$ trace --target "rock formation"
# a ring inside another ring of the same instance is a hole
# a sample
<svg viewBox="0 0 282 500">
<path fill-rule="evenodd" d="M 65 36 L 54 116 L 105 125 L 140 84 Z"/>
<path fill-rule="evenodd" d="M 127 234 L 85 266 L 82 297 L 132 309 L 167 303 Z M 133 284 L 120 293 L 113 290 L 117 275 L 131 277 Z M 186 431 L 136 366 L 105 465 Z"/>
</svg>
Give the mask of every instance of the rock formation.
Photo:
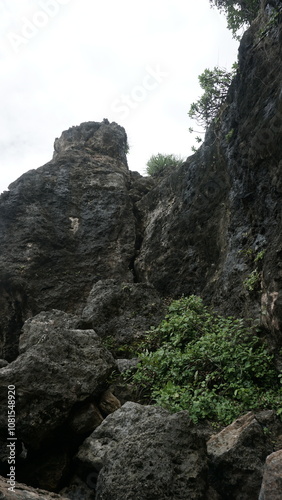
<svg viewBox="0 0 282 500">
<path fill-rule="evenodd" d="M 197 293 L 201 294 L 227 312 L 263 317 L 263 322 L 272 334 L 274 342 L 281 346 L 282 299 L 281 294 L 281 235 L 282 151 L 281 136 L 282 118 L 281 73 L 281 64 L 281 29 L 280 25 L 274 24 L 264 37 L 261 32 L 266 29 L 271 9 L 269 4 L 244 35 L 239 50 L 239 69 L 230 89 L 227 101 L 222 109 L 218 120 L 209 129 L 203 146 L 179 168 L 161 180 L 137 205 L 143 216 L 145 230 L 141 250 L 136 262 L 136 271 L 140 281 L 149 281 L 162 293 L 175 295 Z M 250 291 L 242 283 L 257 269 L 257 281 Z"/>
<path fill-rule="evenodd" d="M 193 499 L 202 498 L 207 488 L 207 466 L 206 445 L 204 439 L 199 437 L 189 419 L 186 411 L 173 415 L 163 409 L 140 405 L 128 402 L 119 410 L 105 420 L 82 445 L 77 455 L 79 473 L 83 479 L 89 474 L 99 477 L 96 488 L 96 498 L 113 500 L 123 498 L 149 499 L 182 498 L 186 497 Z"/>
<path fill-rule="evenodd" d="M 123 127 L 107 121 L 83 123 L 64 132 L 55 142 L 53 159 L 47 164 L 20 177 L 0 197 L 0 405 L 0 492 L 3 499 L 51 498 L 91 500 L 135 499 L 262 500 L 278 500 L 281 483 L 282 423 L 272 410 L 247 414 L 215 434 L 208 424 L 193 425 L 187 412 L 172 414 L 163 409 L 130 401 L 130 389 L 113 390 L 119 373 L 136 364 L 131 347 L 165 316 L 168 299 L 197 293 L 222 312 L 256 320 L 276 357 L 276 367 L 281 370 L 282 276 L 282 236 L 281 226 L 282 172 L 281 13 L 273 19 L 273 11 L 280 3 L 264 0 L 258 17 L 244 35 L 240 46 L 238 71 L 217 120 L 209 127 L 203 146 L 179 167 L 151 179 L 129 171 L 126 158 L 127 138 Z M 10 468 L 7 444 L 7 386 L 16 388 L 16 439 L 12 453 L 17 465 L 15 486 L 6 482 Z"/>
</svg>

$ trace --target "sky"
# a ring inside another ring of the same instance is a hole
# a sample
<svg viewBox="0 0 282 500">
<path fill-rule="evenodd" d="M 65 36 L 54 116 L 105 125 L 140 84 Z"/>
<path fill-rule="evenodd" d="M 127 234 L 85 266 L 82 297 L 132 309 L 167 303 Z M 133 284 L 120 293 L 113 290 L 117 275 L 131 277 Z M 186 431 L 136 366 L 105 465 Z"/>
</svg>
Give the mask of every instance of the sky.
<svg viewBox="0 0 282 500">
<path fill-rule="evenodd" d="M 86 121 L 101 121 L 106 118 L 123 126 L 127 132 L 129 145 L 128 164 L 130 169 L 145 174 L 147 161 L 154 154 L 174 154 L 185 158 L 192 154 L 191 148 L 195 143 L 195 135 L 189 133 L 190 126 L 197 130 L 197 126 L 188 116 L 190 105 L 202 95 L 197 76 L 206 69 L 216 66 L 229 69 L 237 59 L 238 44 L 227 29 L 225 17 L 215 9 L 211 9 L 209 0 L 143 0 L 139 3 L 129 0 L 105 0 L 98 2 L 94 0 L 0 0 L 0 88 L 1 102 L 0 125 L 0 192 L 8 189 L 8 185 L 25 172 L 45 164 L 52 158 L 54 140 L 61 135 L 62 131 Z"/>
</svg>

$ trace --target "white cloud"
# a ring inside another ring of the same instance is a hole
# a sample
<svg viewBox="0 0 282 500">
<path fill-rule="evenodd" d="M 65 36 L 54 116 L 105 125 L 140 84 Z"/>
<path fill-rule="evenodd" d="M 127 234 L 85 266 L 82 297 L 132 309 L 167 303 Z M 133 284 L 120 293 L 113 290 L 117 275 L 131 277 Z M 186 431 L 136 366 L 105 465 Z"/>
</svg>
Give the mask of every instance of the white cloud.
<svg viewBox="0 0 282 500">
<path fill-rule="evenodd" d="M 51 159 L 53 150 L 53 141 L 63 130 L 87 120 L 99 121 L 105 118 L 119 123 L 126 128 L 131 146 L 129 157 L 129 167 L 144 172 L 147 159 L 157 152 L 180 154 L 185 157 L 190 154 L 193 141 L 187 130 L 191 125 L 187 113 L 190 105 L 200 94 L 197 77 L 207 67 L 219 66 L 230 67 L 236 58 L 237 45 L 225 27 L 225 19 L 215 10 L 210 9 L 208 0 L 193 2 L 186 0 L 145 0 L 136 7 L 136 3 L 128 0 L 96 2 L 92 0 L 15 0 L 11 2 L 0 0 L 1 29 L 0 44 L 0 82 L 2 101 L 0 121 L 0 155 L 1 169 L 0 192 L 25 171 L 39 166 Z M 151 73 L 156 71 L 167 75 L 154 80 Z"/>
</svg>

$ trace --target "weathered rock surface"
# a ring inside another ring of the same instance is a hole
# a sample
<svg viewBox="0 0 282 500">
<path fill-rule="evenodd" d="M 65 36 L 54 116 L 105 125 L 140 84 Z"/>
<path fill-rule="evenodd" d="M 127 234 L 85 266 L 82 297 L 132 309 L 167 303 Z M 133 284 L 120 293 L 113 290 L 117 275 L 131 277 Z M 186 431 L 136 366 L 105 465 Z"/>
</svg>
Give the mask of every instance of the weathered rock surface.
<svg viewBox="0 0 282 500">
<path fill-rule="evenodd" d="M 14 385 L 16 389 L 16 430 L 18 448 L 22 442 L 27 450 L 28 460 L 22 463 L 23 477 L 32 476 L 31 484 L 50 489 L 56 489 L 68 468 L 69 462 L 68 456 L 72 454 L 76 441 L 76 436 L 85 435 L 97 427 L 97 415 L 89 416 L 89 405 L 99 402 L 104 391 L 107 387 L 107 379 L 115 367 L 115 362 L 111 355 L 102 345 L 99 336 L 92 330 L 80 330 L 78 318 L 63 312 L 54 310 L 49 312 L 43 312 L 26 322 L 20 341 L 20 355 L 12 363 L 0 370 L 0 427 L 3 445 L 2 460 L 7 460 L 7 386 Z M 46 478 L 43 469 L 51 471 L 51 484 Z M 61 471 L 53 484 L 55 472 Z M 35 470 L 39 463 L 38 478 Z M 62 455 L 59 466 L 57 458 Z M 82 415 L 85 408 L 84 421 Z M 80 426 L 78 423 L 80 414 Z"/>
<path fill-rule="evenodd" d="M 210 483 L 224 499 L 228 491 L 228 498 L 236 500 L 257 500 L 261 486 L 264 464 L 267 456 L 273 449 L 273 442 L 282 429 L 282 424 L 272 411 L 265 411 L 257 414 L 250 412 L 237 420 L 217 434 L 211 437 L 207 443 L 207 448 L 211 463 L 210 468 Z"/>
<path fill-rule="evenodd" d="M 95 328 L 95 331 L 111 344 L 111 350 L 118 352 L 118 348 L 123 347 L 123 355 L 125 352 L 126 347 L 130 347 L 133 343 L 141 340 L 144 336 L 145 332 L 149 330 L 151 326 L 156 326 L 164 316 L 166 308 L 158 293 L 152 285 L 143 283 L 127 283 L 109 279 L 104 281 L 100 281 L 95 284 L 92 289 L 87 300 L 86 306 L 82 313 L 82 318 L 86 325 Z"/>
<path fill-rule="evenodd" d="M 26 485 L 17 482 L 14 491 L 9 491 L 10 486 L 7 483 L 7 479 L 0 476 L 0 496 L 1 500 L 14 500 L 15 498 L 18 500 L 68 500 L 68 498 L 45 490 L 39 489 L 35 489 Z"/>
<path fill-rule="evenodd" d="M 264 472 L 262 485 L 259 497 L 259 500 L 280 500 L 282 493 L 282 450 L 270 454 L 272 455 L 267 456 Z"/>
<path fill-rule="evenodd" d="M 70 312 L 79 312 L 94 283 L 101 279 L 118 278 L 124 281 L 133 281 L 131 266 L 135 253 L 136 234 L 135 230 L 136 222 L 129 193 L 130 178 L 125 155 L 127 140 L 124 129 L 106 120 L 102 123 L 90 122 L 66 131 L 55 143 L 55 158 L 39 169 L 29 171 L 12 184 L 0 199 L 0 291 L 1 351 L 4 358 L 13 359 L 17 352 L 17 339 L 24 320 L 40 311 L 55 308 Z"/>
<path fill-rule="evenodd" d="M 173 415 L 162 409 L 128 403 L 121 407 L 116 395 L 123 401 L 130 398 L 130 387 L 120 386 L 119 394 L 111 394 L 109 376 L 115 367 L 122 371 L 137 360 L 119 360 L 117 365 L 105 346 L 111 346 L 115 357 L 126 357 L 126 350 L 165 315 L 166 298 L 198 294 L 227 314 L 256 318 L 264 328 L 263 333 L 276 355 L 276 366 L 282 370 L 281 346 L 282 304 L 282 170 L 281 13 L 274 18 L 274 7 L 280 8 L 282 2 L 263 0 L 259 16 L 244 36 L 240 47 L 238 72 L 216 122 L 209 128 L 203 147 L 178 168 L 169 170 L 156 179 L 146 178 L 128 170 L 126 158 L 127 138 L 123 128 L 107 121 L 85 123 L 64 132 L 56 141 L 54 158 L 42 167 L 24 174 L 0 198 L 0 406 L 1 473 L 7 474 L 7 385 L 16 386 L 17 481 L 54 490 L 73 500 L 158 499 L 253 500 L 274 500 L 281 487 L 281 458 L 282 436 L 281 425 L 272 411 L 246 415 L 209 440 L 207 454 L 204 439 L 206 432 L 199 427 L 200 438 L 185 412 Z M 17 484 L 17 499 L 61 497 Z M 0 483 L 1 498 L 11 499 L 6 483 Z"/>
<path fill-rule="evenodd" d="M 44 439 L 49 438 L 51 433 L 65 422 L 74 406 L 84 402 L 91 397 L 99 396 L 105 387 L 105 381 L 115 366 L 112 356 L 101 344 L 99 337 L 93 330 L 83 330 L 77 329 L 77 318 L 72 318 L 67 314 L 60 311 L 52 311 L 45 313 L 41 313 L 25 323 L 23 336 L 20 342 L 20 354 L 16 360 L 0 371 L 1 402 L 4 406 L 7 386 L 13 384 L 17 389 L 17 435 L 26 445 L 36 449 Z M 6 413 L 3 408 L 1 412 L 1 428 L 6 427 Z"/>
<path fill-rule="evenodd" d="M 96 500 L 118 500 L 122 499 L 129 500 L 134 498 L 138 500 L 187 499 L 204 499 L 207 486 L 207 462 L 205 441 L 197 435 L 195 428 L 186 412 L 172 414 L 162 409 L 129 402 L 113 414 L 106 418 L 103 422 L 82 445 L 77 456 L 80 474 L 86 482 L 92 480 L 93 488 L 97 478 L 96 493 Z"/>
<path fill-rule="evenodd" d="M 194 293 L 202 294 L 226 312 L 260 319 L 272 334 L 270 341 L 277 346 L 282 346 L 281 328 L 282 320 L 282 230 L 281 222 L 282 194 L 282 144 L 281 140 L 282 120 L 282 98 L 280 82 L 282 77 L 281 50 L 281 16 L 271 25 L 273 6 L 266 2 L 266 7 L 243 37 L 239 52 L 239 69 L 217 122 L 209 128 L 203 145 L 198 152 L 172 173 L 161 178 L 159 182 L 137 205 L 141 213 L 144 226 L 144 237 L 139 255 L 135 263 L 136 273 L 140 281 L 149 281 L 163 294 L 176 296 Z M 249 289 L 243 281 L 256 277 Z"/>
</svg>

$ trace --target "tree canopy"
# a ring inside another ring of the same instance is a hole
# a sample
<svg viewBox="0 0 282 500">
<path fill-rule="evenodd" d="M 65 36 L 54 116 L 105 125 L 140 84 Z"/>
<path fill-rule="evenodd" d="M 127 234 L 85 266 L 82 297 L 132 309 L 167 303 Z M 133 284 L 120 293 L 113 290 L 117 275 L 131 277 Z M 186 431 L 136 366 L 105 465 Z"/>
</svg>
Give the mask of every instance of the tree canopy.
<svg viewBox="0 0 282 500">
<path fill-rule="evenodd" d="M 211 6 L 217 8 L 226 15 L 228 28 L 232 31 L 234 37 L 237 37 L 237 32 L 245 25 L 249 25 L 256 17 L 258 13 L 260 6 L 260 0 L 210 0 Z"/>
</svg>

